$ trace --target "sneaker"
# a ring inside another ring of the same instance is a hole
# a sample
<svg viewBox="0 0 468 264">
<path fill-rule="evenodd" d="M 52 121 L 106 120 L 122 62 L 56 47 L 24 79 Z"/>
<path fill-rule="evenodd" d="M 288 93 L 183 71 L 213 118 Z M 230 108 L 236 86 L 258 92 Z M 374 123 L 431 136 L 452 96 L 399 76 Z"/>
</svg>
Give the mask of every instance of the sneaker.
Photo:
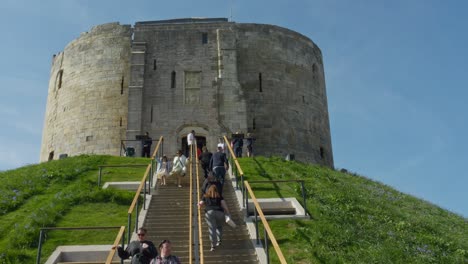
<svg viewBox="0 0 468 264">
<path fill-rule="evenodd" d="M 181 186 L 183 185 L 178 185 L 179 188 L 183 187 Z"/>
<path fill-rule="evenodd" d="M 215 251 L 215 247 L 211 247 L 210 251 Z"/>
<path fill-rule="evenodd" d="M 218 241 L 216 245 L 216 246 L 220 246 L 221 245 L 221 241 Z"/>
</svg>

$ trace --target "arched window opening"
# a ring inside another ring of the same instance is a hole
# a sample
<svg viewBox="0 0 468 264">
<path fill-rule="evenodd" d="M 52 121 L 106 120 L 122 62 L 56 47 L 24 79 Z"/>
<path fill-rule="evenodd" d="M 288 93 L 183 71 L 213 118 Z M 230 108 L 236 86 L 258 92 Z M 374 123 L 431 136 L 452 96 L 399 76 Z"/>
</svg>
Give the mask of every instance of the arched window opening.
<svg viewBox="0 0 468 264">
<path fill-rule="evenodd" d="M 174 71 L 172 71 L 171 76 L 171 88 L 175 88 L 176 84 L 176 72 Z"/>
<path fill-rule="evenodd" d="M 48 160 L 49 161 L 53 160 L 54 156 L 54 151 L 52 151 L 49 153 Z"/>
</svg>

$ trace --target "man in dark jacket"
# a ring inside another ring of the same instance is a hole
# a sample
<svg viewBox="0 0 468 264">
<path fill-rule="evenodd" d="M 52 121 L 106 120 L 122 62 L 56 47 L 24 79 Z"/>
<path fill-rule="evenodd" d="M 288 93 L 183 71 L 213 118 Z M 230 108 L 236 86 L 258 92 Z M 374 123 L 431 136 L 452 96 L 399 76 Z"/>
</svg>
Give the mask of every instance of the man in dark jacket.
<svg viewBox="0 0 468 264">
<path fill-rule="evenodd" d="M 152 142 L 152 138 L 150 137 L 148 132 L 145 133 L 145 137 L 142 141 L 142 157 L 151 157 L 150 154 Z"/>
<path fill-rule="evenodd" d="M 155 245 L 150 241 L 145 239 L 147 232 L 146 228 L 138 228 L 138 241 L 133 241 L 129 244 L 125 250 L 121 246 L 117 247 L 118 254 L 121 259 L 128 259 L 131 255 L 131 264 L 150 264 L 152 259 L 154 259 L 158 255 Z"/>
<path fill-rule="evenodd" d="M 205 179 L 208 177 L 209 165 L 212 155 L 212 153 L 208 151 L 207 147 L 205 146 L 202 147 L 203 151 L 199 157 L 200 162 L 203 170 Z"/>
<path fill-rule="evenodd" d="M 212 171 L 217 181 L 220 182 L 221 188 L 218 190 L 221 195 L 222 193 L 222 188 L 224 184 L 225 176 L 226 172 L 229 168 L 229 165 L 228 160 L 225 153 L 222 152 L 222 146 L 218 145 L 218 149 L 216 153 L 213 154 L 211 159 L 209 165 L 210 170 Z"/>
</svg>

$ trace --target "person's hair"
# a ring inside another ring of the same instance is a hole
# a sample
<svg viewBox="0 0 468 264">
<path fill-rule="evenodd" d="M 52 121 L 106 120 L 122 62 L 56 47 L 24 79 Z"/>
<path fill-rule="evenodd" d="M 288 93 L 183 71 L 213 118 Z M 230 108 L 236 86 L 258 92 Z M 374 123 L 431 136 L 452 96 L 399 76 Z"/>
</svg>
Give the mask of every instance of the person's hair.
<svg viewBox="0 0 468 264">
<path fill-rule="evenodd" d="M 164 239 L 162 242 L 161 240 L 161 242 L 158 246 L 158 248 L 161 252 L 161 248 L 162 248 L 164 244 L 171 244 L 171 241 L 169 240 Z"/>
<path fill-rule="evenodd" d="M 203 146 L 202 149 L 203 152 L 208 152 L 208 150 L 206 146 Z"/>
<path fill-rule="evenodd" d="M 208 198 L 219 198 L 222 196 L 219 193 L 217 188 L 215 184 L 211 184 L 211 186 L 210 186 L 205 194 L 205 197 Z"/>
<path fill-rule="evenodd" d="M 166 161 L 167 163 L 167 156 L 164 155 L 162 158 L 162 161 Z"/>
<path fill-rule="evenodd" d="M 141 227 L 137 230 L 139 231 L 143 231 L 145 235 L 146 233 L 147 235 L 147 229 L 142 227 Z"/>
<path fill-rule="evenodd" d="M 193 131 L 192 129 L 191 133 L 195 133 L 194 129 Z"/>
<path fill-rule="evenodd" d="M 182 154 L 182 152 L 183 151 L 179 150 L 178 149 L 177 154 Z"/>
<path fill-rule="evenodd" d="M 149 135 L 149 132 L 147 131 L 144 133 L 147 135 Z"/>
</svg>

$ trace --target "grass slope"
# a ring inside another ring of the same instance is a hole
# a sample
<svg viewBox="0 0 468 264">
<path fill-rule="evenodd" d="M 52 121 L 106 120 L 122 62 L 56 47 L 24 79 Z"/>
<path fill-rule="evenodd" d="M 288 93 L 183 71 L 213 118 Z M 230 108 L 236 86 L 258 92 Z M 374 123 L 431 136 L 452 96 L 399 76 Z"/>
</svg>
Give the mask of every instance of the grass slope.
<svg viewBox="0 0 468 264">
<path fill-rule="evenodd" d="M 307 208 L 312 220 L 273 220 L 270 224 L 288 263 L 468 263 L 468 221 L 464 218 L 427 202 L 397 191 L 382 184 L 357 175 L 338 172 L 327 168 L 282 160 L 276 157 L 270 158 L 257 157 L 253 159 L 243 158 L 239 160 L 247 180 L 305 180 L 307 203 Z M 251 183 L 257 198 L 278 197 L 295 197 L 302 203 L 301 189 L 298 183 Z M 270 255 L 276 264 L 276 253 L 270 249 Z"/>
<path fill-rule="evenodd" d="M 149 159 L 127 158 L 104 156 L 89 156 L 83 155 L 62 160 L 27 166 L 14 170 L 0 172 L 0 237 L 0 263 L 34 263 L 37 252 L 39 229 L 45 227 L 117 226 L 126 225 L 127 221 L 127 210 L 134 196 L 133 192 L 114 190 L 103 190 L 97 187 L 98 166 L 106 164 L 149 164 Z M 43 250 L 43 263 L 57 245 L 74 243 L 75 244 L 112 243 L 117 231 L 106 231 L 104 236 L 92 235 L 100 232 L 92 231 L 49 231 Z M 103 181 L 122 180 L 141 180 L 146 167 L 136 168 L 107 168 L 103 170 Z"/>
<path fill-rule="evenodd" d="M 239 160 L 248 180 L 276 180 L 305 179 L 308 212 L 312 215 L 312 220 L 274 220 L 269 223 L 289 263 L 468 263 L 467 219 L 373 181 L 360 176 L 337 172 L 327 168 L 286 161 L 279 158 L 268 158 L 258 157 L 254 159 L 244 158 Z M 147 164 L 149 159 L 124 158 L 104 156 L 79 156 L 20 168 L 0 173 L 0 263 L 34 263 L 40 226 L 115 226 L 126 225 L 126 212 L 134 194 L 130 192 L 114 190 L 104 190 L 97 188 L 98 165 L 109 164 Z M 77 231 L 53 231 L 48 234 L 43 250 L 43 262 L 57 245 L 68 244 L 110 244 L 115 236 L 115 232 Z M 302 202 L 300 186 L 296 183 L 251 183 L 257 197 L 295 197 Z M 107 168 L 103 170 L 103 181 L 126 180 L 140 180 L 146 168 Z M 277 262 L 275 252 L 270 249 L 273 264 Z"/>
</svg>

